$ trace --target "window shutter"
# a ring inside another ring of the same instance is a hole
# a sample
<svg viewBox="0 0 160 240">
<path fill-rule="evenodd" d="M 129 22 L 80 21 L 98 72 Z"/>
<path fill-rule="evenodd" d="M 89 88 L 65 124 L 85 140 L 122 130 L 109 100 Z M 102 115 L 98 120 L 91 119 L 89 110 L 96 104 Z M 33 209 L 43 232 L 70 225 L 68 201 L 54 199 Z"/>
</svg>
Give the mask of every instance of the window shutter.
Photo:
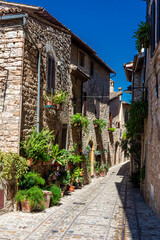
<svg viewBox="0 0 160 240">
<path fill-rule="evenodd" d="M 157 0 L 157 44 L 159 42 L 160 38 L 160 0 Z"/>
<path fill-rule="evenodd" d="M 87 96 L 86 98 L 87 94 L 85 91 L 83 94 L 83 115 L 86 116 L 87 112 Z"/>
<path fill-rule="evenodd" d="M 152 6 L 151 9 L 151 58 L 153 55 L 153 53 L 155 49 L 155 1 L 153 0 Z"/>
<path fill-rule="evenodd" d="M 112 122 L 113 114 L 114 113 L 110 112 L 110 122 L 109 127 L 112 128 Z"/>
<path fill-rule="evenodd" d="M 50 92 L 54 92 L 55 88 L 55 62 L 54 58 L 52 58 L 48 53 L 47 60 L 47 90 Z"/>
</svg>

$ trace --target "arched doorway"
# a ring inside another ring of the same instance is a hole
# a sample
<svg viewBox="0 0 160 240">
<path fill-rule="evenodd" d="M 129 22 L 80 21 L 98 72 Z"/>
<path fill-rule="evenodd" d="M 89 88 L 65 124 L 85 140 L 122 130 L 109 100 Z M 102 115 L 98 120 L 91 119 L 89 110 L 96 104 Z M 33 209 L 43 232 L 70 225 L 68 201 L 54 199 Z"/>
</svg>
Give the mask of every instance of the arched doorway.
<svg viewBox="0 0 160 240">
<path fill-rule="evenodd" d="M 94 150 L 95 152 L 94 148 L 94 144 L 92 140 L 91 141 L 90 139 L 89 144 L 91 148 L 89 155 L 89 160 L 91 164 L 91 177 L 95 176 L 94 175 L 94 157 L 95 159 Z"/>
</svg>

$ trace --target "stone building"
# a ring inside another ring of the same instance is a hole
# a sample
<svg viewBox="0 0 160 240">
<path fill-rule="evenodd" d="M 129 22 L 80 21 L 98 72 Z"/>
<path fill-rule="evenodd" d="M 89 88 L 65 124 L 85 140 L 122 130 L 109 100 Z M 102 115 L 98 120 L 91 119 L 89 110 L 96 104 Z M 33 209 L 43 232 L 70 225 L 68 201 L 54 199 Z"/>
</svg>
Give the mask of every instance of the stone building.
<svg viewBox="0 0 160 240">
<path fill-rule="evenodd" d="M 125 124 L 127 120 L 128 115 L 129 103 L 125 102 L 121 100 L 121 97 L 123 93 L 121 88 L 117 89 L 120 91 L 116 92 L 114 90 L 114 81 L 112 80 L 110 80 L 110 94 L 109 113 L 109 128 L 113 128 L 116 130 L 113 132 L 109 131 L 109 143 L 108 160 L 110 163 L 110 165 L 114 165 L 125 161 L 128 160 L 125 155 L 124 152 L 122 152 L 120 145 L 122 137 L 125 131 Z"/>
<path fill-rule="evenodd" d="M 0 149 L 5 152 L 10 151 L 20 153 L 19 142 L 29 136 L 32 127 L 36 127 L 40 131 L 44 126 L 54 131 L 55 142 L 59 144 L 60 148 L 70 148 L 76 141 L 79 147 L 84 149 L 90 141 L 94 157 L 94 149 L 108 149 L 109 143 L 109 139 L 108 126 L 101 136 L 95 131 L 92 121 L 95 118 L 102 118 L 109 123 L 109 92 L 110 74 L 116 74 L 110 67 L 99 58 L 95 51 L 91 48 L 44 9 L 40 7 L 32 6 L 23 4 L 0 1 L 0 99 Z M 69 97 L 60 113 L 53 108 L 45 108 L 44 94 L 48 91 L 53 93 L 61 90 L 65 90 L 69 93 Z M 70 116 L 78 112 L 82 113 L 90 119 L 90 124 L 88 133 L 74 131 L 70 123 Z M 107 160 L 107 154 L 103 154 L 102 158 L 105 163 Z M 6 197 L 0 207 L 4 206 Z M 4 196 L 4 194 L 0 189 L 0 194 Z"/>
<path fill-rule="evenodd" d="M 151 0 L 146 2 L 147 8 L 147 18 L 151 27 L 151 40 L 149 46 L 146 50 L 145 59 L 146 64 L 145 73 L 145 80 L 144 85 L 147 89 L 146 96 L 148 100 L 148 120 L 146 120 L 144 134 L 142 138 L 142 156 L 141 161 L 142 167 L 145 166 L 145 180 L 141 187 L 143 195 L 146 201 L 152 209 L 157 215 L 160 219 L 160 96 L 160 43 L 160 7 L 160 0 Z"/>
</svg>

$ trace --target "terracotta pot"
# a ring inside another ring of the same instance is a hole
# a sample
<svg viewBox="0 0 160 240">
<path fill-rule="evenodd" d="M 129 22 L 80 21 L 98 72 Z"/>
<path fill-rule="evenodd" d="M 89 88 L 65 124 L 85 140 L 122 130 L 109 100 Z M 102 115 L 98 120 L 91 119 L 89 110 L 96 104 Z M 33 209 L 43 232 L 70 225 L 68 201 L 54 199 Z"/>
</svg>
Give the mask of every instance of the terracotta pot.
<svg viewBox="0 0 160 240">
<path fill-rule="evenodd" d="M 70 192 L 73 192 L 75 187 L 76 186 L 70 186 L 69 189 Z"/>
<path fill-rule="evenodd" d="M 44 204 L 45 206 L 45 208 L 49 208 L 50 204 L 50 200 L 52 193 L 49 191 L 41 191 L 43 192 L 43 196 L 45 200 Z"/>
<path fill-rule="evenodd" d="M 98 125 L 96 124 L 93 125 L 95 126 L 93 127 L 98 128 Z"/>
<path fill-rule="evenodd" d="M 100 174 L 103 178 L 105 175 L 105 173 L 104 172 L 100 172 Z"/>
<path fill-rule="evenodd" d="M 52 106 L 52 101 L 46 101 L 46 105 L 48 106 Z"/>
<path fill-rule="evenodd" d="M 30 166 L 31 166 L 34 160 L 33 158 L 28 158 L 27 161 L 27 165 Z"/>
<path fill-rule="evenodd" d="M 32 208 L 32 205 L 31 207 L 28 200 L 25 200 L 21 202 L 21 207 L 23 212 L 31 212 Z"/>
</svg>

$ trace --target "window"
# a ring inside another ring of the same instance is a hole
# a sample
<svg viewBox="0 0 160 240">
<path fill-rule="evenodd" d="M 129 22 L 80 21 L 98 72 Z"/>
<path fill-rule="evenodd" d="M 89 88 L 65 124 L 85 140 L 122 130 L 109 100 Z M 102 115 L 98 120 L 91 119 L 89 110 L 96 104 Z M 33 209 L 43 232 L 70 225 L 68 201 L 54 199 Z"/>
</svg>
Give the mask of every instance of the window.
<svg viewBox="0 0 160 240">
<path fill-rule="evenodd" d="M 55 61 L 53 57 L 51 57 L 48 53 L 47 58 L 47 91 L 52 92 L 53 94 L 55 87 Z"/>
<path fill-rule="evenodd" d="M 95 114 L 96 118 L 99 119 L 100 111 L 100 101 L 96 101 L 96 105 Z"/>
<path fill-rule="evenodd" d="M 85 56 L 81 51 L 79 54 L 79 62 L 80 66 L 84 67 L 85 65 Z"/>
<path fill-rule="evenodd" d="M 90 66 L 90 75 L 93 76 L 94 72 L 94 65 L 93 61 L 91 61 Z"/>
<path fill-rule="evenodd" d="M 155 0 L 153 0 L 152 6 L 151 9 L 151 58 L 153 55 L 153 53 L 155 49 Z"/>
</svg>

